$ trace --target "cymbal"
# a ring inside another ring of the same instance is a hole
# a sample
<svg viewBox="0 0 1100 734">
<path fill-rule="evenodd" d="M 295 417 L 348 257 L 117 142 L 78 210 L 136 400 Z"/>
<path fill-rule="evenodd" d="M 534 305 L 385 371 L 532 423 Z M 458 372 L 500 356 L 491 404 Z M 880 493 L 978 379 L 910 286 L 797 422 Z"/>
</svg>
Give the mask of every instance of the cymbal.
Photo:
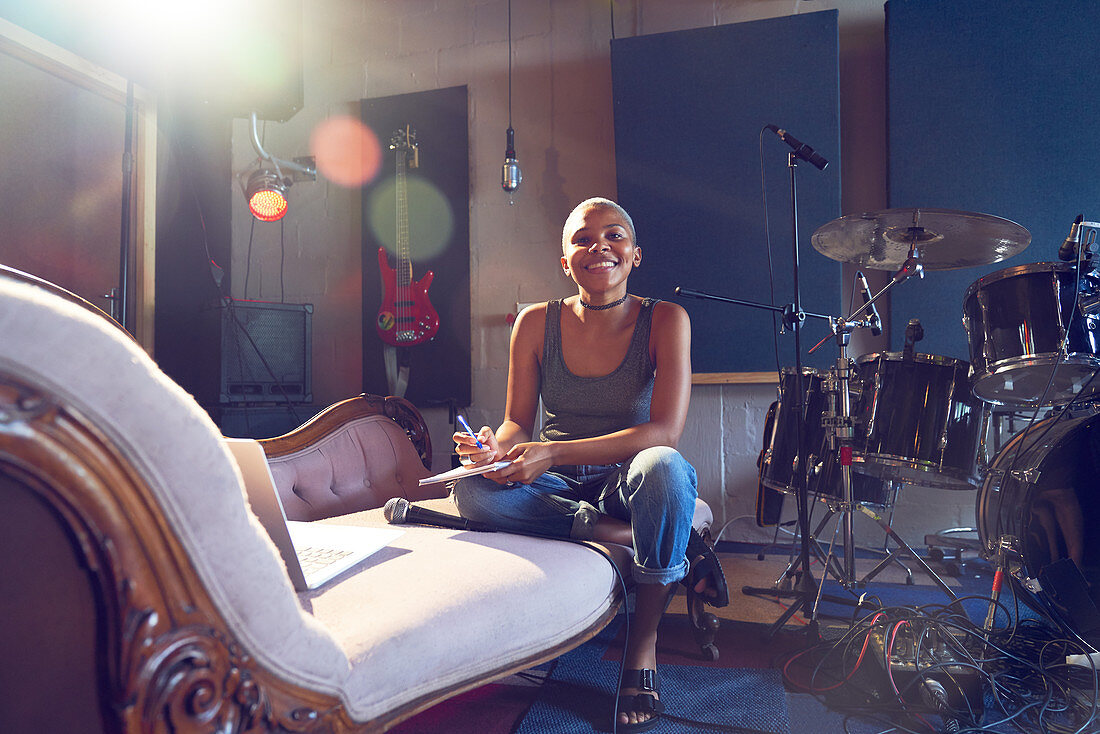
<svg viewBox="0 0 1100 734">
<path fill-rule="evenodd" d="M 869 269 L 894 270 L 901 268 L 909 256 L 911 246 L 926 270 L 947 270 L 996 263 L 1023 251 L 1030 243 L 1031 235 L 1024 227 L 1009 220 L 991 215 L 943 209 L 900 208 L 846 215 L 815 230 L 811 240 L 814 248 L 829 258 L 843 262 L 850 262 Z"/>
</svg>

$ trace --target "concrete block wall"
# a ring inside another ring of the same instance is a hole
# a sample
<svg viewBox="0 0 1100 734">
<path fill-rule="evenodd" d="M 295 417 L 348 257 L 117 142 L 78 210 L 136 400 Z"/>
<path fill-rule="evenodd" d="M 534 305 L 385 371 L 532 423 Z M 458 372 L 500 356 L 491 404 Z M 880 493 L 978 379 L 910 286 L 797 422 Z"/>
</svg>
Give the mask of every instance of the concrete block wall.
<svg viewBox="0 0 1100 734">
<path fill-rule="evenodd" d="M 613 7 L 615 36 L 625 37 L 837 8 L 840 17 L 843 212 L 880 209 L 885 205 L 885 61 L 882 0 L 809 1 L 783 0 L 614 0 L 512 0 L 512 119 L 524 182 L 511 201 L 499 186 L 508 118 L 507 0 L 314 0 L 306 4 L 304 20 L 304 108 L 286 123 L 265 125 L 264 147 L 280 159 L 309 154 L 312 131 L 332 115 L 358 116 L 359 99 L 465 85 L 469 94 L 473 404 L 467 412 L 472 423 L 497 425 L 503 411 L 510 315 L 517 304 L 567 295 L 572 291 L 557 265 L 562 220 L 575 203 L 591 195 L 616 196 L 610 61 Z M 314 393 L 317 403 L 329 403 L 361 391 L 361 310 L 360 193 L 321 179 L 295 185 L 290 193 L 290 211 L 283 225 L 252 223 L 241 194 L 233 197 L 233 288 L 234 296 L 314 303 Z M 697 385 L 681 450 L 700 468 L 702 494 L 714 508 L 719 527 L 729 523 L 725 538 L 771 539 L 771 531 L 755 528 L 756 471 L 764 414 L 775 393 L 770 385 Z M 973 524 L 972 494 L 927 500 L 927 490 L 904 492 L 896 523 L 910 543 L 919 543 L 923 533 L 952 524 Z M 449 466 L 451 427 L 443 410 L 427 409 L 438 467 Z M 246 120 L 234 125 L 234 171 L 244 171 L 255 158 Z M 857 333 L 851 352 L 856 355 L 881 347 Z"/>
</svg>

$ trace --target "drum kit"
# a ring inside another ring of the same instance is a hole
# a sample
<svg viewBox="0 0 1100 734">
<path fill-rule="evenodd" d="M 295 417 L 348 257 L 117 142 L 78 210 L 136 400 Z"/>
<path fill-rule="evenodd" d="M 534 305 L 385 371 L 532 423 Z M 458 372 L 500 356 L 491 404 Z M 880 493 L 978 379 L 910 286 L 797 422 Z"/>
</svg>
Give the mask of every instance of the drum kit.
<svg viewBox="0 0 1100 734">
<path fill-rule="evenodd" d="M 891 209 L 842 217 L 819 228 L 811 237 L 814 248 L 829 258 L 867 268 L 897 272 L 883 289 L 847 318 L 829 318 L 840 352 L 835 366 L 825 371 L 802 366 L 781 370 L 778 400 L 770 414 L 760 464 L 761 498 L 805 491 L 829 510 L 809 535 L 819 557 L 839 583 L 848 588 L 863 585 L 900 556 L 907 556 L 954 600 L 952 589 L 893 531 L 879 513 L 892 510 L 900 485 L 978 491 L 975 529 L 986 558 L 1014 558 L 1011 570 L 1034 592 L 1052 564 L 1058 571 L 1055 593 L 1033 601 L 1059 608 L 1056 598 L 1084 595 L 1100 602 L 1100 543 L 1090 542 L 1091 527 L 1100 527 L 1100 492 L 1093 492 L 1100 467 L 1100 378 L 1100 280 L 1090 249 L 1100 224 L 1076 221 L 1058 262 L 1038 262 L 1006 268 L 977 279 L 965 293 L 962 314 L 971 361 L 915 352 L 915 343 L 922 337 L 919 320 L 910 321 L 903 352 L 870 353 L 851 360 L 846 353 L 850 331 L 870 325 L 875 301 L 913 274 L 994 264 L 1021 253 L 1031 242 L 1030 232 L 1012 221 L 989 215 L 941 209 Z M 851 517 L 857 511 L 873 519 L 899 546 L 862 579 L 855 579 Z M 824 553 L 816 538 L 830 518 L 838 512 L 844 520 L 844 558 Z M 1024 409 L 1032 413 L 1023 432 L 1006 434 L 1002 421 Z M 793 560 L 776 585 L 787 582 L 803 560 Z M 990 443 L 1000 444 L 1002 436 L 1010 437 L 990 460 Z M 1073 613 L 1061 610 L 1064 623 Z"/>
</svg>

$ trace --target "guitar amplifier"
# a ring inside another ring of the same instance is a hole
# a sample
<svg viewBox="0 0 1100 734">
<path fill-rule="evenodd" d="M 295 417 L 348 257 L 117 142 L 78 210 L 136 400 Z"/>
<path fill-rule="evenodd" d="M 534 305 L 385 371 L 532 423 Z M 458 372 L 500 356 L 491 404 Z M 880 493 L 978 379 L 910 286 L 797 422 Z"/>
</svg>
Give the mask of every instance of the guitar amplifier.
<svg viewBox="0 0 1100 734">
<path fill-rule="evenodd" d="M 284 403 L 312 403 L 311 362 L 313 304 L 289 304 L 225 299 L 220 307 L 221 374 L 219 386 L 218 402 L 223 404 Z"/>
</svg>

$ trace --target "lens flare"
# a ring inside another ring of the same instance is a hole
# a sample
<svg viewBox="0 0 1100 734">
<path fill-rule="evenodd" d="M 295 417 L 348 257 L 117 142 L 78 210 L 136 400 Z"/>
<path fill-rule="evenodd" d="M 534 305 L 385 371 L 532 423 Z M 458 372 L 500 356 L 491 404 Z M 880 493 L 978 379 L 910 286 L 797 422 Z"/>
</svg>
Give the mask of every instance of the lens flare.
<svg viewBox="0 0 1100 734">
<path fill-rule="evenodd" d="M 408 252 L 413 260 L 425 260 L 433 258 L 446 249 L 453 235 L 454 217 L 452 209 L 445 195 L 432 183 L 410 173 L 407 177 Z M 371 229 L 379 243 L 392 253 L 397 251 L 396 181 L 393 177 L 378 183 L 371 192 L 367 201 L 366 211 Z"/>
<path fill-rule="evenodd" d="M 315 158 L 318 171 L 327 180 L 348 188 L 361 186 L 373 179 L 379 171 L 381 160 L 381 148 L 377 136 L 360 121 L 348 116 L 333 116 L 318 124 L 311 135 L 310 149 Z"/>
</svg>

